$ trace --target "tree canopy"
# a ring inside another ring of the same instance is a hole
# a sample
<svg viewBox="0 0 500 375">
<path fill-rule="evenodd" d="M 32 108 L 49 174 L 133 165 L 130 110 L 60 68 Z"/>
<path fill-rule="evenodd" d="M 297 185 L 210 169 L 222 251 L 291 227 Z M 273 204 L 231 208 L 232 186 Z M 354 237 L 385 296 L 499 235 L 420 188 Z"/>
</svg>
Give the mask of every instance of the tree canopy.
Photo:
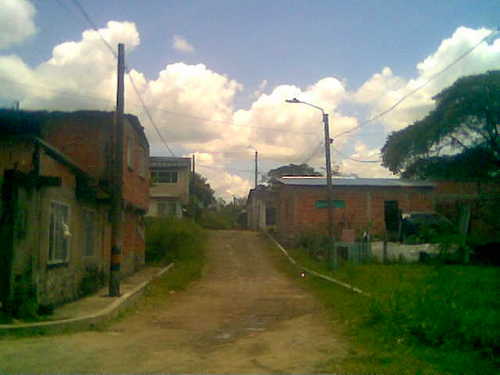
<svg viewBox="0 0 500 375">
<path fill-rule="evenodd" d="M 216 199 L 214 195 L 214 190 L 213 190 L 205 177 L 197 173 L 195 173 L 193 178 L 191 178 L 190 185 L 190 195 L 193 202 L 198 206 L 207 207 L 215 203 Z"/>
<path fill-rule="evenodd" d="M 407 178 L 442 178 L 464 180 L 500 179 L 500 141 L 499 137 L 500 117 L 500 70 L 477 75 L 462 77 L 451 86 L 443 90 L 433 98 L 437 106 L 424 118 L 401 130 L 391 133 L 382 149 L 383 165 L 393 172 Z"/>
</svg>

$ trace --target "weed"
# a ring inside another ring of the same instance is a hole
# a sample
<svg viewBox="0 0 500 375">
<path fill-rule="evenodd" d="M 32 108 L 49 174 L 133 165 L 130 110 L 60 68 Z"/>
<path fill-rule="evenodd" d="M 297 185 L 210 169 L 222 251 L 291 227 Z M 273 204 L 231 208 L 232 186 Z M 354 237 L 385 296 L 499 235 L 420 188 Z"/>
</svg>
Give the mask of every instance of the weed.
<svg viewBox="0 0 500 375">
<path fill-rule="evenodd" d="M 151 263 L 160 262 L 165 263 L 174 262 L 194 256 L 201 246 L 205 237 L 204 231 L 196 224 L 191 220 L 187 219 L 167 218 L 151 218 L 146 221 L 146 262 Z"/>
<path fill-rule="evenodd" d="M 499 346 L 500 302 L 497 297 L 497 282 L 500 271 L 496 268 L 439 264 L 435 266 L 412 264 L 401 264 L 387 265 L 375 264 L 354 266 L 349 265 L 331 273 L 324 264 L 308 257 L 302 250 L 290 249 L 289 253 L 302 265 L 349 283 L 371 294 L 372 298 L 355 295 L 345 289 L 316 278 L 306 278 L 306 286 L 318 296 L 328 310 L 337 330 L 341 330 L 350 339 L 354 354 L 350 353 L 342 362 L 333 364 L 326 372 L 341 367 L 347 372 L 394 373 L 409 374 L 419 373 L 432 374 L 452 374 L 456 373 L 487 374 L 497 373 Z M 292 275 L 291 266 L 283 266 Z"/>
</svg>

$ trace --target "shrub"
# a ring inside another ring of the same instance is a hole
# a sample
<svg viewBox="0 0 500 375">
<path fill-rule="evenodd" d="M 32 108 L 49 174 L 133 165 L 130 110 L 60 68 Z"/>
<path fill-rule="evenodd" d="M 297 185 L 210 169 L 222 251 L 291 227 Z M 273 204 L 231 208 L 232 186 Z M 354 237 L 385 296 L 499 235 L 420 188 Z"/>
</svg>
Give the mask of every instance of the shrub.
<svg viewBox="0 0 500 375">
<path fill-rule="evenodd" d="M 208 210 L 204 210 L 201 215 L 199 219 L 199 224 L 203 227 L 207 229 L 219 230 L 223 230 L 235 228 L 237 226 L 235 220 L 230 213 L 226 212 L 220 212 Z"/>
<path fill-rule="evenodd" d="M 146 223 L 146 262 L 170 262 L 191 257 L 194 251 L 198 251 L 205 237 L 202 228 L 191 220 L 187 219 L 169 218 L 147 218 Z"/>
</svg>

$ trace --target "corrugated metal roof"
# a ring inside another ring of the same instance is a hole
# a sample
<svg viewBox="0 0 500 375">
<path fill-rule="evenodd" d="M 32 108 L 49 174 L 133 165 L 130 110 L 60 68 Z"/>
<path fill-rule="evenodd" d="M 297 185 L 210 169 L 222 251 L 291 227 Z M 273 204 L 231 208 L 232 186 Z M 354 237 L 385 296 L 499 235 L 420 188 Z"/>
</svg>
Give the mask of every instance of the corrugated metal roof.
<svg viewBox="0 0 500 375">
<path fill-rule="evenodd" d="M 412 181 L 399 179 L 383 178 L 343 178 L 335 177 L 332 181 L 333 186 L 361 186 L 384 187 L 432 187 L 436 186 L 432 182 L 418 181 Z M 284 177 L 278 178 L 278 182 L 288 185 L 295 186 L 326 186 L 326 177 L 304 176 L 306 177 L 296 176 L 291 176 L 289 177 Z"/>
</svg>

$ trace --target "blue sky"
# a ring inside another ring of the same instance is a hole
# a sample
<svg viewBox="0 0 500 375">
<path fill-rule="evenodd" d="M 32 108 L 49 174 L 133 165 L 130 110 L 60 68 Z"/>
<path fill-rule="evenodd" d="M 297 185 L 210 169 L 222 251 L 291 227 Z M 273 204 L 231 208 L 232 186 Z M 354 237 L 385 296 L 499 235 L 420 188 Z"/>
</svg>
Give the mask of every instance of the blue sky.
<svg viewBox="0 0 500 375">
<path fill-rule="evenodd" d="M 286 95 L 299 95 L 336 113 L 331 119 L 342 130 L 383 109 L 418 83 L 435 73 L 443 65 L 490 31 L 498 28 L 499 0 L 396 1 L 170 1 L 80 0 L 99 29 L 110 29 L 109 43 L 120 41 L 120 28 L 108 26 L 108 21 L 131 22 L 126 26 L 127 64 L 141 75 L 135 79 L 144 84 L 142 92 L 147 103 L 153 108 L 206 118 L 213 122 L 190 120 L 154 111 L 163 134 L 178 154 L 198 153 L 207 166 L 205 173 L 222 196 L 242 195 L 251 184 L 248 173 L 236 172 L 249 168 L 248 151 L 239 151 L 251 144 L 260 150 L 263 167 L 269 168 L 291 161 L 303 160 L 305 155 L 310 154 L 322 134 L 294 138 L 289 134 L 280 136 L 279 129 L 298 132 L 313 129 L 322 119 L 306 108 L 276 107 Z M 101 64 L 104 58 L 97 54 L 98 42 L 81 36 L 90 27 L 72 0 L 15 0 L 0 0 L 0 17 L 20 18 L 16 25 L 31 21 L 36 30 L 14 41 L 7 40 L 0 51 L 0 80 L 3 73 L 18 69 L 18 86 L 31 78 L 39 85 L 59 77 L 73 82 L 59 89 L 112 98 L 103 83 L 112 71 L 104 71 L 95 85 L 79 82 L 70 74 L 83 71 L 74 54 L 86 50 L 80 59 L 88 64 Z M 406 105 L 398 114 L 367 129 L 338 144 L 338 149 L 355 158 L 376 158 L 387 133 L 413 121 L 431 107 L 431 96 L 460 76 L 500 67 L 498 42 L 490 41 L 490 47 L 479 48 L 455 70 Z M 34 101 L 35 93 L 26 87 L 17 94 L 0 94 L 0 104 L 19 99 L 26 108 L 74 109 L 89 107 L 89 103 L 62 101 L 61 95 Z M 160 155 L 165 151 L 142 113 L 141 121 L 149 133 L 153 152 Z M 345 161 L 344 171 L 373 175 L 378 173 L 375 169 Z M 87 47 L 75 50 L 68 43 L 59 49 L 62 56 L 57 64 L 52 61 L 54 47 L 70 41 L 82 44 L 86 39 Z M 5 35 L 23 34 L 18 28 L 4 23 L 0 30 Z M 193 50 L 172 47 L 175 35 Z M 218 183 L 213 172 L 224 167 L 225 183 Z M 310 161 L 321 167 L 321 154 Z M 253 127 L 253 133 L 241 130 L 246 126 Z M 291 112 L 288 118 L 283 118 L 283 111 Z M 112 55 L 105 65 L 112 67 Z M 22 2 L 32 5 L 16 8 Z M 276 128 L 267 133 L 263 127 Z M 425 61 L 420 70 L 416 65 Z M 343 83 L 338 87 L 336 77 Z"/>
</svg>

